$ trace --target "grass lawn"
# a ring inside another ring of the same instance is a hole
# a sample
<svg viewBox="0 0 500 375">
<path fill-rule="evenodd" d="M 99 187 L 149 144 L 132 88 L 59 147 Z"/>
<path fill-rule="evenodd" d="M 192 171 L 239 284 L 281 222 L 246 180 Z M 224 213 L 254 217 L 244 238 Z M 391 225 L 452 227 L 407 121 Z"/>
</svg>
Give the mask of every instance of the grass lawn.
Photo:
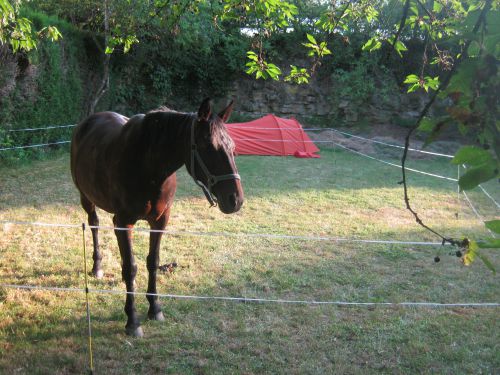
<svg viewBox="0 0 500 375">
<path fill-rule="evenodd" d="M 479 260 L 470 267 L 464 267 L 448 248 L 271 238 L 200 236 L 186 232 L 258 233 L 410 241 L 439 241 L 417 225 L 403 203 L 400 170 L 344 151 L 324 148 L 320 160 L 272 157 L 238 157 L 237 162 L 247 198 L 241 212 L 228 216 L 212 208 L 183 168 L 178 174 L 179 187 L 169 226 L 175 233 L 164 237 L 161 248 L 161 263 L 178 262 L 175 272 L 158 274 L 159 293 L 303 300 L 377 302 L 500 302 L 499 275 L 491 273 Z M 124 295 L 90 294 L 95 369 L 97 374 L 325 374 L 409 373 L 484 374 L 500 373 L 499 308 L 353 307 L 163 299 L 164 322 L 143 321 L 145 337 L 137 340 L 125 335 Z M 85 297 L 84 293 L 23 290 L 0 288 L 0 374 L 71 374 L 88 372 Z M 82 231 L 74 228 L 51 228 L 3 224 L 0 228 L 0 283 L 83 288 Z M 0 167 L 0 221 L 33 221 L 76 225 L 87 220 L 70 177 L 68 154 L 62 153 L 43 161 Z M 448 236 L 487 236 L 486 230 L 451 182 L 409 172 L 411 202 L 428 225 Z M 113 231 L 100 230 L 105 276 L 102 280 L 90 279 L 91 288 L 123 291 L 119 253 Z M 147 284 L 146 260 L 148 236 L 136 232 L 134 242 L 139 271 L 136 279 L 138 291 L 145 291 Z M 456 178 L 457 170 L 446 160 L 414 160 L 408 166 Z M 467 193 L 483 219 L 499 218 L 499 209 L 479 190 Z M 500 271 L 500 256 L 493 249 L 483 251 Z M 138 312 L 144 319 L 148 306 L 145 297 L 137 297 Z M 483 185 L 499 202 L 500 194 L 496 181 Z M 100 211 L 101 226 L 112 226 L 111 215 Z M 87 233 L 87 249 L 91 249 L 91 235 Z M 438 253 L 442 260 L 437 264 L 433 260 Z"/>
</svg>

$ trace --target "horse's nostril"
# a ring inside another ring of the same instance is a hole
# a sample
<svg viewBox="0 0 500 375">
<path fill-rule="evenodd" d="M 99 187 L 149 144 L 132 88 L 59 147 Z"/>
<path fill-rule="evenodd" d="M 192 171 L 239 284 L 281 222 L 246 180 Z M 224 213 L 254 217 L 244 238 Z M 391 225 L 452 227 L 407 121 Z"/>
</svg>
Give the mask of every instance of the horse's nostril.
<svg viewBox="0 0 500 375">
<path fill-rule="evenodd" d="M 232 207 L 235 207 L 237 203 L 236 194 L 231 194 L 229 197 L 229 202 Z"/>
</svg>

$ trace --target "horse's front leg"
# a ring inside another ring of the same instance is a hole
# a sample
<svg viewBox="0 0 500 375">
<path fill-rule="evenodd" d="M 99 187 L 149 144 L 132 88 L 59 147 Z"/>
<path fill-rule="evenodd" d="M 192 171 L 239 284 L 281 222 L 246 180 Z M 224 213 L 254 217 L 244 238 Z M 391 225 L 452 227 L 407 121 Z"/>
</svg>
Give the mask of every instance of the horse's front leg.
<svg viewBox="0 0 500 375">
<path fill-rule="evenodd" d="M 93 265 L 92 274 L 98 279 L 102 278 L 104 274 L 101 263 L 102 261 L 102 254 L 99 249 L 98 231 L 99 221 L 98 217 L 96 213 L 96 206 L 81 193 L 81 202 L 82 206 L 88 215 L 88 224 L 94 227 L 91 229 L 93 241 Z"/>
<path fill-rule="evenodd" d="M 156 284 L 156 277 L 160 259 L 159 254 L 160 244 L 163 233 L 161 232 L 153 232 L 156 230 L 164 230 L 168 221 L 170 210 L 169 207 L 159 219 L 154 219 L 148 220 L 150 228 L 154 231 L 150 233 L 150 241 L 149 254 L 147 258 L 147 267 L 149 279 L 148 280 L 147 298 L 150 305 L 148 312 L 148 318 L 154 320 L 163 321 L 164 319 L 160 304 L 158 300 Z"/>
<path fill-rule="evenodd" d="M 130 293 L 134 292 L 134 282 L 137 271 L 137 266 L 132 251 L 132 230 L 134 223 L 122 219 L 116 214 L 113 219 L 115 227 L 115 234 L 117 238 L 122 260 L 122 277 L 126 285 L 126 289 L 128 293 L 126 297 L 125 312 L 128 318 L 126 326 L 126 333 L 132 336 L 139 337 L 143 337 L 143 331 L 140 325 L 135 306 L 135 296 Z M 118 229 L 119 228 L 126 228 L 126 230 Z"/>
</svg>

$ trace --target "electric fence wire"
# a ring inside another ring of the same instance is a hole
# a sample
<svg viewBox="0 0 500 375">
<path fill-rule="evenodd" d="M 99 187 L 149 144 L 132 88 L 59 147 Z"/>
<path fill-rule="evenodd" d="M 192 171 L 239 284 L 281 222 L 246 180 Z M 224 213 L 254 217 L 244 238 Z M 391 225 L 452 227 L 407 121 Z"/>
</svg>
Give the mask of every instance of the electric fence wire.
<svg viewBox="0 0 500 375">
<path fill-rule="evenodd" d="M 419 302 L 410 301 L 400 302 L 367 302 L 351 301 L 329 300 L 324 301 L 316 300 L 299 299 L 291 300 L 287 299 L 271 298 L 238 297 L 224 296 L 192 295 L 137 292 L 130 292 L 123 290 L 95 289 L 89 288 L 88 293 L 123 295 L 146 296 L 155 296 L 161 298 L 208 301 L 208 300 L 250 303 L 266 303 L 289 304 L 312 305 L 362 306 L 408 307 L 438 307 L 448 308 L 461 307 L 465 308 L 470 307 L 480 308 L 478 307 L 496 308 L 500 307 L 500 302 L 466 302 L 452 303 L 430 302 L 425 301 Z M 80 288 L 62 287 L 54 287 L 31 285 L 5 284 L 0 284 L 0 287 L 6 288 L 26 290 L 44 290 L 58 292 L 70 292 L 85 293 L 85 289 Z"/>
<path fill-rule="evenodd" d="M 146 233 L 161 233 L 169 235 L 184 236 L 215 237 L 228 237 L 237 238 L 246 237 L 253 238 L 276 239 L 291 240 L 314 241 L 342 242 L 380 244 L 393 245 L 424 246 L 442 246 L 442 242 L 410 241 L 387 240 L 371 239 L 361 239 L 337 237 L 325 236 L 290 235 L 280 234 L 237 232 L 213 232 L 191 231 L 167 230 L 155 230 L 147 228 L 142 228 L 138 227 L 130 228 L 106 226 L 99 226 L 89 225 L 88 228 L 112 231 L 130 231 Z M 0 220 L 0 224 L 7 225 L 37 226 L 42 227 L 81 228 L 79 224 L 65 224 L 36 222 L 18 221 Z"/>
<path fill-rule="evenodd" d="M 41 144 L 28 145 L 22 146 L 16 146 L 0 148 L 0 151 L 14 150 L 19 149 L 24 149 L 33 148 L 50 146 L 64 144 L 70 143 L 72 141 L 60 141 L 56 142 L 53 142 Z"/>
<path fill-rule="evenodd" d="M 75 124 L 71 124 L 69 125 L 61 125 L 55 126 L 57 125 L 37 128 L 30 128 L 14 129 L 10 129 L 6 131 L 10 132 L 22 132 L 37 131 L 54 129 L 67 128 L 74 127 L 77 125 Z"/>
</svg>

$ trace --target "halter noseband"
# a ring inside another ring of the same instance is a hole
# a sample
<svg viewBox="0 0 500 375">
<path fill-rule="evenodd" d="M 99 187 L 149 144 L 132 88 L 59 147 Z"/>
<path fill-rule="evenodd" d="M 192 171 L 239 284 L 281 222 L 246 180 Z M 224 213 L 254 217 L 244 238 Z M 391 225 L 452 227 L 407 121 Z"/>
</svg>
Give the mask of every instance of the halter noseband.
<svg viewBox="0 0 500 375">
<path fill-rule="evenodd" d="M 240 175 L 236 173 L 227 174 L 215 176 L 216 175 L 211 174 L 203 160 L 198 152 L 197 147 L 195 140 L 194 130 L 196 122 L 196 116 L 191 125 L 191 173 L 194 180 L 197 185 L 202 189 L 204 194 L 212 207 L 217 206 L 218 202 L 216 197 L 213 193 L 212 189 L 217 183 L 222 181 L 235 179 L 236 180 L 241 180 Z M 202 182 L 196 178 L 195 169 L 195 158 L 198 163 L 201 169 L 205 175 L 207 179 L 208 187 Z"/>
</svg>

